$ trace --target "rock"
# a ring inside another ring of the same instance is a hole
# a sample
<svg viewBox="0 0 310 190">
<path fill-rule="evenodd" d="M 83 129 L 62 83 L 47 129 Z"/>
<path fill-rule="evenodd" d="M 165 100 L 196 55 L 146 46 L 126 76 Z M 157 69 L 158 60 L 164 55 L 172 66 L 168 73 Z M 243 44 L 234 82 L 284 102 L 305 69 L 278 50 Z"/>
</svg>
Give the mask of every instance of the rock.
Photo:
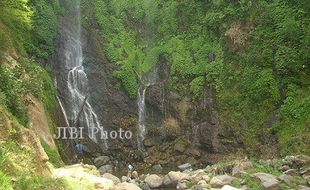
<svg viewBox="0 0 310 190">
<path fill-rule="evenodd" d="M 204 180 L 207 182 L 211 181 L 210 180 L 210 177 L 207 175 L 203 175 L 202 178 Z"/>
<path fill-rule="evenodd" d="M 157 175 L 156 174 L 152 174 L 148 176 L 145 179 L 146 184 L 151 188 L 157 188 L 161 186 L 163 182 L 163 179 Z"/>
<path fill-rule="evenodd" d="M 187 150 L 186 153 L 188 155 L 195 158 L 199 158 L 201 155 L 200 151 L 199 150 L 194 148 L 191 148 Z"/>
<path fill-rule="evenodd" d="M 163 184 L 164 186 L 168 186 L 173 183 L 172 182 L 172 181 L 168 175 L 165 175 L 163 179 Z"/>
<path fill-rule="evenodd" d="M 305 186 L 301 185 L 300 184 L 298 190 L 310 190 L 310 187 Z"/>
<path fill-rule="evenodd" d="M 185 144 L 181 143 L 178 143 L 174 145 L 174 150 L 178 152 L 183 153 L 184 152 L 186 148 Z"/>
<path fill-rule="evenodd" d="M 141 188 L 136 185 L 132 183 L 122 182 L 124 183 L 120 183 L 115 186 L 114 190 L 141 190 Z"/>
<path fill-rule="evenodd" d="M 233 187 L 229 185 L 225 185 L 220 189 L 223 190 L 240 190 L 240 189 Z"/>
<path fill-rule="evenodd" d="M 140 186 L 142 190 L 151 190 L 151 189 L 146 183 L 142 183 Z"/>
<path fill-rule="evenodd" d="M 127 176 L 122 176 L 121 178 L 121 182 L 128 182 L 129 180 Z"/>
<path fill-rule="evenodd" d="M 197 182 L 203 179 L 203 177 L 205 174 L 204 170 L 197 170 L 191 173 L 191 177 L 194 182 Z"/>
<path fill-rule="evenodd" d="M 170 178 L 172 183 L 176 183 L 182 180 L 186 180 L 190 178 L 189 174 L 184 173 L 180 172 L 170 171 L 168 174 L 169 178 Z"/>
<path fill-rule="evenodd" d="M 111 165 L 103 165 L 105 166 L 101 166 L 99 169 L 100 174 L 102 175 L 106 173 L 112 173 L 113 171 L 113 166 Z"/>
<path fill-rule="evenodd" d="M 145 139 L 143 143 L 144 143 L 144 146 L 149 147 L 155 146 L 157 144 L 155 140 L 156 139 L 148 138 L 146 139 Z"/>
<path fill-rule="evenodd" d="M 138 179 L 139 177 L 138 172 L 137 171 L 133 171 L 132 173 L 132 177 L 135 179 Z"/>
<path fill-rule="evenodd" d="M 178 167 L 181 171 L 190 170 L 192 167 L 190 163 L 186 163 L 184 164 L 178 166 Z"/>
<path fill-rule="evenodd" d="M 111 159 L 107 156 L 100 156 L 96 158 L 95 157 L 94 162 L 95 166 L 99 168 L 104 165 L 108 163 L 110 160 Z"/>
<path fill-rule="evenodd" d="M 290 167 L 286 165 L 282 165 L 284 166 L 281 166 L 277 169 L 283 172 L 289 169 L 290 169 Z"/>
<path fill-rule="evenodd" d="M 207 188 L 208 187 L 208 183 L 204 180 L 200 180 L 197 184 L 201 185 L 203 188 Z"/>
<path fill-rule="evenodd" d="M 102 175 L 102 177 L 112 180 L 114 184 L 122 183 L 121 182 L 121 180 L 117 177 L 109 173 L 106 173 Z"/>
<path fill-rule="evenodd" d="M 211 186 L 211 187 L 215 188 L 219 188 L 225 186 L 223 185 L 228 185 L 232 182 L 234 178 L 228 175 L 219 175 L 221 176 L 216 176 L 212 178 L 210 182 Z"/>
<path fill-rule="evenodd" d="M 298 174 L 297 170 L 295 169 L 289 169 L 285 171 L 284 174 L 292 176 L 297 176 Z"/>
<path fill-rule="evenodd" d="M 198 185 L 195 185 L 190 189 L 195 190 L 204 190 L 204 189 L 201 185 L 197 184 Z"/>
<path fill-rule="evenodd" d="M 280 176 L 279 175 L 278 179 L 283 182 L 289 186 L 291 186 L 293 181 L 293 177 L 289 175 L 284 174 Z"/>
<path fill-rule="evenodd" d="M 185 182 L 180 182 L 178 183 L 176 188 L 179 190 L 183 190 L 187 189 L 187 186 Z"/>
<path fill-rule="evenodd" d="M 301 168 L 300 171 L 300 175 L 310 175 L 310 167 L 306 167 L 308 168 Z"/>
<path fill-rule="evenodd" d="M 163 169 L 161 165 L 159 164 L 155 165 L 153 165 L 151 170 L 152 170 L 153 173 L 160 174 L 161 173 Z"/>
<path fill-rule="evenodd" d="M 235 165 L 232 170 L 232 176 L 236 177 L 240 177 L 241 176 L 241 172 L 246 170 L 252 167 L 253 167 L 253 166 L 252 162 L 248 161 L 244 161 L 246 162 L 240 162 L 236 164 Z"/>
<path fill-rule="evenodd" d="M 276 177 L 277 176 L 274 176 L 270 174 L 260 172 L 258 173 L 253 174 L 253 177 L 261 182 L 261 184 L 264 190 L 277 190 L 278 188 L 278 181 Z"/>
<path fill-rule="evenodd" d="M 292 167 L 299 168 L 310 164 L 310 157 L 308 156 L 302 155 L 299 155 L 295 156 L 286 156 L 283 160 L 284 163 Z"/>
</svg>

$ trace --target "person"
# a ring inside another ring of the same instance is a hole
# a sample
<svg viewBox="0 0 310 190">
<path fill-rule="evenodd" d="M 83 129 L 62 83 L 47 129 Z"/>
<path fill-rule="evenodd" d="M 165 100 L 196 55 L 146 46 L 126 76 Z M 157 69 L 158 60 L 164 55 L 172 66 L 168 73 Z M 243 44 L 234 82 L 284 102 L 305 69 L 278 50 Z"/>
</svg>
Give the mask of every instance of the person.
<svg viewBox="0 0 310 190">
<path fill-rule="evenodd" d="M 76 151 L 78 162 L 78 163 L 83 164 L 83 159 L 84 147 L 83 143 L 82 145 L 80 140 L 79 140 L 77 145 L 76 143 L 75 149 L 76 147 Z"/>
<path fill-rule="evenodd" d="M 133 166 L 130 164 L 128 166 L 128 170 L 127 177 L 130 178 L 132 177 Z"/>
</svg>

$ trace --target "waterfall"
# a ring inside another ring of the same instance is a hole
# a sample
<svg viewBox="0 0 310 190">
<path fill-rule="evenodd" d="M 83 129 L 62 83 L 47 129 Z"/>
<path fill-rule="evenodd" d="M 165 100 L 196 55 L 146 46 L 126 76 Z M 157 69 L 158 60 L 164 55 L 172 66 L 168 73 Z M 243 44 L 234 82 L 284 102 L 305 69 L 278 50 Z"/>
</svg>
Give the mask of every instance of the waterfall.
<svg viewBox="0 0 310 190">
<path fill-rule="evenodd" d="M 138 108 L 138 130 L 137 141 L 138 149 L 140 150 L 144 150 L 144 147 L 143 142 L 145 138 L 146 132 L 146 113 L 145 96 L 147 88 L 152 85 L 156 84 L 156 81 L 158 77 L 158 71 L 157 67 L 154 67 L 152 70 L 141 78 L 142 84 L 139 86 L 137 95 L 138 97 L 138 102 L 137 100 Z"/>
<path fill-rule="evenodd" d="M 145 93 L 147 89 L 150 84 L 148 82 L 148 84 L 140 86 L 138 90 L 138 116 L 139 122 L 138 120 L 139 129 L 137 139 L 138 149 L 140 150 L 144 149 L 143 142 L 146 134 L 146 130 L 145 113 Z"/>
<path fill-rule="evenodd" d="M 100 146 L 104 150 L 108 148 L 108 146 L 105 137 L 104 139 L 100 138 L 100 134 L 97 135 L 93 134 L 94 128 L 100 131 L 104 131 L 104 130 L 99 121 L 98 117 L 90 103 L 88 101 L 88 79 L 83 66 L 83 54 L 81 40 L 81 20 L 80 1 L 74 1 L 70 16 L 69 21 L 64 27 L 65 34 L 60 34 L 65 38 L 64 43 L 63 52 L 62 52 L 64 60 L 60 60 L 64 65 L 66 69 L 64 74 L 66 78 L 66 88 L 65 106 L 62 106 L 61 102 L 58 97 L 58 99 L 63 110 L 64 115 L 68 118 L 67 121 L 70 121 L 70 127 L 83 127 L 83 134 L 86 132 L 89 138 Z"/>
</svg>

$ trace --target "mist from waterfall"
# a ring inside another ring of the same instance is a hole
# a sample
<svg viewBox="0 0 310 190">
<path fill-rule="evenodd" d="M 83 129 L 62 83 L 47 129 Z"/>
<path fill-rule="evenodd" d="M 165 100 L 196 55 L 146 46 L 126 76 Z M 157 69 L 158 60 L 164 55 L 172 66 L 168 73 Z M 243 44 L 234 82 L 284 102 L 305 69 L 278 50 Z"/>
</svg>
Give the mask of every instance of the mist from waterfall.
<svg viewBox="0 0 310 190">
<path fill-rule="evenodd" d="M 83 66 L 83 54 L 81 40 L 81 18 L 80 1 L 76 0 L 72 8 L 73 15 L 69 15 L 72 19 L 71 22 L 66 31 L 66 35 L 68 39 L 64 43 L 64 50 L 65 60 L 62 60 L 67 70 L 67 77 L 66 81 L 68 90 L 68 96 L 65 100 L 67 104 L 66 103 L 66 107 L 62 106 L 63 112 L 67 119 L 65 120 L 70 121 L 70 127 L 82 127 L 88 131 L 82 131 L 87 133 L 91 140 L 98 144 L 102 149 L 107 149 L 108 145 L 106 139 L 100 138 L 100 135 L 97 136 L 93 134 L 95 128 L 99 130 L 104 130 L 100 123 L 97 115 L 92 107 L 88 101 L 88 79 Z M 62 105 L 61 100 L 59 105 Z"/>
</svg>

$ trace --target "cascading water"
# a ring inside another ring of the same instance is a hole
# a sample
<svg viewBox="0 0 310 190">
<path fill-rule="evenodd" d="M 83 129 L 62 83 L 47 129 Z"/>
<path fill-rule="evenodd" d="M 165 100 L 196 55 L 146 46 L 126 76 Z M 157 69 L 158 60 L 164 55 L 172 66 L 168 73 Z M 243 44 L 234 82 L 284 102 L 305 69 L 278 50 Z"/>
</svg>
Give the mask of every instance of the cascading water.
<svg viewBox="0 0 310 190">
<path fill-rule="evenodd" d="M 138 90 L 138 116 L 139 122 L 138 120 L 139 128 L 139 132 L 137 138 L 138 149 L 142 150 L 143 148 L 144 150 L 143 142 L 146 134 L 146 130 L 145 113 L 145 93 L 147 89 L 150 84 L 148 82 L 148 84 L 140 86 Z"/>
<path fill-rule="evenodd" d="M 158 71 L 156 67 L 155 68 L 145 75 L 142 80 L 143 84 L 141 84 L 138 90 L 138 103 L 138 121 L 139 129 L 137 137 L 137 142 L 138 148 L 139 150 L 143 150 L 144 148 L 143 142 L 145 138 L 146 132 L 146 114 L 145 97 L 146 91 L 148 87 L 155 84 L 158 77 Z"/>
<path fill-rule="evenodd" d="M 78 0 L 72 2 L 74 3 L 72 8 L 70 18 L 71 16 L 70 22 L 64 26 L 64 30 L 66 34 L 62 34 L 65 38 L 63 50 L 64 60 L 62 60 L 62 64 L 64 64 L 66 69 L 66 83 L 67 91 L 65 99 L 66 103 L 64 107 L 58 97 L 59 102 L 62 107 L 64 116 L 68 117 L 67 121 L 70 121 L 70 127 L 78 127 L 77 122 L 79 125 L 79 127 L 83 127 L 88 136 L 103 149 L 107 149 L 108 147 L 106 140 L 106 138 L 100 138 L 99 133 L 98 135 L 92 134 L 96 131 L 104 131 L 103 127 L 101 126 L 97 116 L 87 99 L 87 93 L 88 81 L 87 76 L 84 70 L 83 63 L 83 55 L 81 41 L 81 24 L 80 1 Z"/>
</svg>

